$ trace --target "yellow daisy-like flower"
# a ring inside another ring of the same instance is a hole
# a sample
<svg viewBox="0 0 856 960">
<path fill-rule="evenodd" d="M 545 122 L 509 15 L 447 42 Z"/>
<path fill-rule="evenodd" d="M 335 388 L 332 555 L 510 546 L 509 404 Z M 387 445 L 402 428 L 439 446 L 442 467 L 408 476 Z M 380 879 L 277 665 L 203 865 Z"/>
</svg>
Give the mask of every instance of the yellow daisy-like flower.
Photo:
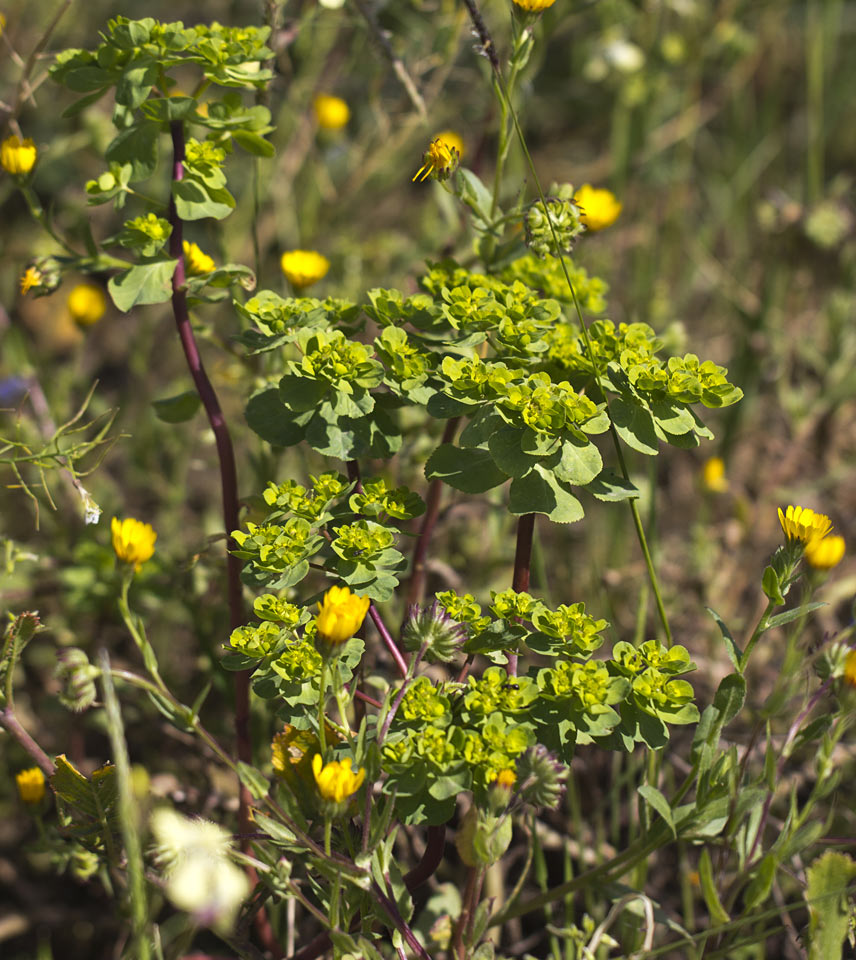
<svg viewBox="0 0 856 960">
<path fill-rule="evenodd" d="M 339 805 L 344 803 L 357 792 L 365 779 L 365 771 L 362 767 L 354 774 L 351 757 L 340 761 L 331 761 L 325 765 L 320 754 L 315 754 L 312 763 L 313 773 L 319 793 L 323 800 Z"/>
<path fill-rule="evenodd" d="M 127 564 L 133 564 L 136 571 L 153 555 L 157 534 L 151 525 L 132 518 L 127 518 L 121 521 L 114 516 L 111 521 L 112 543 L 115 553 L 120 561 Z"/>
<path fill-rule="evenodd" d="M 188 276 L 198 276 L 213 272 L 215 268 L 215 262 L 212 257 L 204 253 L 196 243 L 190 243 L 187 241 L 183 241 L 183 249 L 185 261 L 185 269 Z"/>
<path fill-rule="evenodd" d="M 464 156 L 464 143 L 462 137 L 456 132 L 452 130 L 446 130 L 437 134 L 436 138 L 443 142 L 450 150 L 454 150 L 457 154 L 459 159 Z"/>
<path fill-rule="evenodd" d="M 30 172 L 36 163 L 37 155 L 37 149 L 32 139 L 28 138 L 22 139 L 16 135 L 12 135 L 0 144 L 0 165 L 9 173 L 13 175 L 24 175 Z"/>
<path fill-rule="evenodd" d="M 319 94 L 314 98 L 313 107 L 317 123 L 322 129 L 334 131 L 339 130 L 346 126 L 350 117 L 350 111 L 346 102 L 338 97 L 326 94 Z"/>
<path fill-rule="evenodd" d="M 555 0 L 514 0 L 515 4 L 525 10 L 531 12 L 540 12 L 552 6 Z"/>
<path fill-rule="evenodd" d="M 595 188 L 588 184 L 584 184 L 575 194 L 574 201 L 581 209 L 581 219 L 591 231 L 598 231 L 611 225 L 618 217 L 622 209 L 622 205 L 617 199 L 612 192 L 604 188 Z"/>
<path fill-rule="evenodd" d="M 84 326 L 92 325 L 101 319 L 106 312 L 107 304 L 107 299 L 101 287 L 92 283 L 82 283 L 75 286 L 69 294 L 66 303 L 71 318 L 78 324 Z"/>
<path fill-rule="evenodd" d="M 839 564 L 843 558 L 845 551 L 845 542 L 843 537 L 836 535 L 809 540 L 805 549 L 805 558 L 813 568 L 823 571 L 831 569 Z"/>
<path fill-rule="evenodd" d="M 34 806 L 42 802 L 45 794 L 45 777 L 41 769 L 36 767 L 20 771 L 16 776 L 16 783 L 20 799 L 23 803 Z"/>
<path fill-rule="evenodd" d="M 846 682 L 851 686 L 856 687 L 856 648 L 847 654 L 844 665 L 844 677 Z"/>
<path fill-rule="evenodd" d="M 502 770 L 497 774 L 495 782 L 502 787 L 510 790 L 514 785 L 517 780 L 515 770 L 508 768 Z"/>
<path fill-rule="evenodd" d="M 811 541 L 825 537 L 832 529 L 832 524 L 830 518 L 811 509 L 798 506 L 789 505 L 785 511 L 778 507 L 778 514 L 783 531 L 787 539 L 793 542 L 797 541 L 807 544 Z"/>
<path fill-rule="evenodd" d="M 438 136 L 433 139 L 423 157 L 423 164 L 412 179 L 412 183 L 419 179 L 423 182 L 430 177 L 441 181 L 449 178 L 456 168 L 460 157 L 459 153 L 454 144 L 450 144 Z"/>
<path fill-rule="evenodd" d="M 725 464 L 721 457 L 711 457 L 705 461 L 702 470 L 702 481 L 703 485 L 708 491 L 716 493 L 722 493 L 728 490 L 728 481 L 725 475 Z"/>
<path fill-rule="evenodd" d="M 0 13 L 0 36 L 1 38 L 5 29 L 7 22 L 6 18 L 4 14 Z"/>
<path fill-rule="evenodd" d="M 321 254 L 315 251 L 299 250 L 292 250 L 284 253 L 281 258 L 281 268 L 286 278 L 293 287 L 299 290 L 317 283 L 327 274 L 330 266 L 329 260 Z"/>
<path fill-rule="evenodd" d="M 22 294 L 27 294 L 30 289 L 40 286 L 43 279 L 43 274 L 36 268 L 30 265 L 26 270 L 20 279 L 20 290 Z"/>
<path fill-rule="evenodd" d="M 370 598 L 353 594 L 348 587 L 333 586 L 325 594 L 323 599 L 318 605 L 318 614 L 315 621 L 316 625 L 317 637 L 325 647 L 332 649 L 339 647 L 352 637 L 361 626 L 370 606 Z"/>
</svg>

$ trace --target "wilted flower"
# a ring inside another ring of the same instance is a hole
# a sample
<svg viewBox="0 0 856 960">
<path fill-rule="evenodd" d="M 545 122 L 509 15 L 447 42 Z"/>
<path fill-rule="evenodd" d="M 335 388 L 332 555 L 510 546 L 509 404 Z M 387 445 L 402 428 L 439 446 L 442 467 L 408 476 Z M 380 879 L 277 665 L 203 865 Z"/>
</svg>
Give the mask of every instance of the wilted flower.
<svg viewBox="0 0 856 960">
<path fill-rule="evenodd" d="M 9 173 L 13 175 L 24 175 L 30 172 L 36 163 L 37 155 L 37 149 L 32 139 L 28 138 L 22 139 L 16 135 L 12 135 L 0 144 L 0 165 Z"/>
<path fill-rule="evenodd" d="M 348 105 L 341 97 L 325 94 L 318 94 L 313 101 L 313 108 L 318 125 L 323 129 L 334 131 L 345 127 L 350 117 L 350 111 Z"/>
<path fill-rule="evenodd" d="M 136 570 L 153 555 L 157 534 L 151 525 L 131 518 L 120 521 L 114 516 L 111 522 L 112 542 L 114 549 L 119 560 L 128 564 L 133 564 Z"/>
<path fill-rule="evenodd" d="M 705 462 L 702 469 L 702 481 L 704 488 L 711 492 L 718 493 L 722 493 L 728 491 L 728 482 L 725 472 L 725 464 L 721 457 L 710 457 Z"/>
<path fill-rule="evenodd" d="M 451 618 L 439 602 L 435 601 L 422 610 L 415 603 L 409 608 L 407 620 L 404 625 L 401 637 L 404 648 L 409 651 L 417 651 L 426 645 L 426 658 L 433 661 L 448 662 L 454 659 L 466 637 L 466 629 L 462 624 Z"/>
<path fill-rule="evenodd" d="M 107 309 L 107 302 L 106 297 L 101 287 L 92 283 L 82 283 L 75 286 L 69 294 L 66 304 L 72 319 L 77 323 L 84 326 L 92 325 L 102 318 Z"/>
<path fill-rule="evenodd" d="M 293 287 L 299 290 L 317 283 L 327 274 L 330 266 L 329 260 L 317 251 L 293 250 L 284 253 L 281 258 L 281 268 L 286 278 Z"/>
<path fill-rule="evenodd" d="M 223 827 L 207 820 L 187 818 L 167 808 L 161 808 L 152 813 L 151 824 L 157 845 L 156 857 L 164 873 L 167 895 L 176 907 L 192 914 L 197 923 L 225 932 L 231 929 L 241 903 L 250 893 L 250 884 L 244 872 L 230 860 L 231 836 Z"/>
<path fill-rule="evenodd" d="M 197 276 L 206 274 L 212 272 L 215 268 L 215 261 L 209 255 L 205 254 L 197 244 L 183 241 L 183 249 L 185 261 L 185 269 L 188 276 Z"/>
<path fill-rule="evenodd" d="M 845 551 L 845 542 L 843 537 L 836 535 L 813 539 L 806 544 L 805 557 L 809 564 L 815 569 L 825 571 L 837 566 L 843 558 Z"/>
<path fill-rule="evenodd" d="M 785 511 L 778 509 L 778 514 L 783 531 L 789 542 L 800 542 L 807 545 L 810 541 L 824 538 L 832 529 L 832 523 L 828 516 L 817 513 L 811 509 L 798 506 L 789 505 Z"/>
<path fill-rule="evenodd" d="M 418 179 L 424 181 L 430 177 L 442 181 L 448 179 L 457 167 L 460 156 L 454 145 L 448 143 L 439 137 L 434 137 L 423 157 L 423 165 L 412 178 L 412 182 Z"/>
<path fill-rule="evenodd" d="M 19 772 L 16 776 L 16 783 L 20 799 L 25 804 L 33 806 L 38 805 L 45 796 L 45 777 L 41 769 L 36 766 Z"/>
<path fill-rule="evenodd" d="M 604 188 L 594 188 L 589 184 L 584 184 L 577 192 L 574 199 L 581 209 L 581 219 L 590 231 L 598 231 L 611 225 L 618 217 L 622 209 L 622 205 L 616 198 L 612 192 Z"/>
<path fill-rule="evenodd" d="M 320 652 L 329 654 L 339 648 L 356 633 L 362 624 L 370 605 L 370 598 L 353 594 L 348 587 L 333 586 L 325 594 L 323 599 L 318 605 L 318 612 L 315 623 L 316 627 L 316 642 Z"/>
<path fill-rule="evenodd" d="M 327 814 L 332 816 L 344 812 L 348 801 L 360 788 L 365 779 L 365 770 L 361 767 L 355 774 L 352 768 L 352 760 L 348 757 L 341 761 L 334 760 L 324 765 L 321 753 L 316 753 L 312 761 L 312 768 L 318 792 L 324 802 Z"/>
</svg>

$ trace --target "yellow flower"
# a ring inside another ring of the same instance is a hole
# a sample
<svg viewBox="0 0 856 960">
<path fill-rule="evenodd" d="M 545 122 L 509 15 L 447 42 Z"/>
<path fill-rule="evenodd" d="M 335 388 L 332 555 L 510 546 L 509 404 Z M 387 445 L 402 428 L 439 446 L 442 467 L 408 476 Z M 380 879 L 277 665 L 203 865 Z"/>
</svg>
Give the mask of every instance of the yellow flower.
<svg viewBox="0 0 856 960">
<path fill-rule="evenodd" d="M 536 12 L 542 11 L 552 6 L 555 0 L 514 0 L 514 3 L 518 6 L 527 11 Z"/>
<path fill-rule="evenodd" d="M 84 326 L 92 325 L 102 318 L 107 309 L 107 302 L 106 297 L 101 287 L 92 283 L 82 283 L 75 286 L 71 291 L 67 299 L 67 307 L 70 315 L 75 322 Z"/>
<path fill-rule="evenodd" d="M 288 723 L 283 730 L 275 735 L 271 744 L 273 769 L 278 773 L 287 776 L 302 766 L 307 759 L 307 754 L 318 751 L 318 739 L 311 731 L 296 728 Z"/>
<path fill-rule="evenodd" d="M 281 259 L 281 267 L 284 274 L 291 285 L 298 290 L 313 285 L 322 279 L 328 272 L 330 263 L 326 257 L 316 251 L 292 250 L 284 253 Z"/>
<path fill-rule="evenodd" d="M 789 541 L 799 541 L 807 545 L 810 541 L 824 538 L 832 529 L 832 524 L 828 516 L 814 512 L 811 508 L 789 505 L 784 512 L 778 507 L 778 514 L 784 534 Z"/>
<path fill-rule="evenodd" d="M 29 805 L 36 805 L 41 802 L 45 794 L 45 777 L 40 768 L 35 767 L 19 772 L 16 776 L 17 789 L 22 802 Z"/>
<path fill-rule="evenodd" d="M 114 516 L 111 521 L 112 541 L 113 547 L 118 559 L 124 563 L 132 564 L 138 572 L 143 563 L 150 559 L 154 552 L 154 546 L 157 536 L 151 525 L 131 518 L 120 521 Z"/>
<path fill-rule="evenodd" d="M 370 598 L 353 594 L 348 587 L 333 586 L 326 592 L 322 601 L 318 605 L 318 613 L 315 623 L 318 637 L 327 648 L 339 647 L 352 637 L 360 627 L 368 611 L 370 604 Z"/>
<path fill-rule="evenodd" d="M 0 36 L 1 38 L 5 29 L 7 21 L 4 14 L 0 13 Z"/>
<path fill-rule="evenodd" d="M 809 564 L 817 570 L 829 570 L 836 566 L 843 558 L 845 551 L 845 542 L 843 537 L 836 535 L 814 539 L 808 542 L 805 549 L 805 557 Z"/>
<path fill-rule="evenodd" d="M 609 190 L 602 188 L 594 188 L 588 184 L 584 184 L 575 194 L 574 201 L 581 209 L 581 219 L 591 231 L 598 231 L 611 225 L 618 218 L 623 206 Z"/>
<path fill-rule="evenodd" d="M 350 757 L 340 761 L 331 761 L 325 765 L 320 754 L 315 754 L 312 763 L 313 772 L 319 794 L 325 800 L 335 804 L 342 804 L 357 792 L 365 779 L 365 770 L 361 767 L 355 774 L 352 770 L 352 761 Z"/>
<path fill-rule="evenodd" d="M 496 777 L 496 783 L 502 787 L 508 789 L 512 789 L 516 780 L 516 775 L 515 771 L 507 767 L 499 772 Z"/>
<path fill-rule="evenodd" d="M 711 457 L 705 461 L 702 470 L 702 478 L 703 486 L 709 491 L 716 493 L 722 493 L 728 490 L 728 481 L 725 475 L 725 465 L 723 460 L 719 457 Z"/>
<path fill-rule="evenodd" d="M 418 179 L 424 181 L 430 177 L 440 180 L 447 180 L 457 166 L 460 156 L 454 144 L 450 144 L 438 136 L 433 139 L 423 157 L 423 164 L 412 179 L 412 183 Z"/>
<path fill-rule="evenodd" d="M 460 135 L 452 130 L 446 130 L 437 134 L 435 139 L 442 141 L 450 151 L 453 150 L 457 152 L 459 160 L 464 154 L 464 144 Z"/>
<path fill-rule="evenodd" d="M 31 288 L 40 286 L 43 279 L 43 274 L 36 268 L 30 265 L 20 279 L 20 289 L 22 294 L 26 294 Z"/>
<path fill-rule="evenodd" d="M 24 175 L 30 172 L 35 164 L 37 157 L 37 150 L 31 138 L 22 139 L 16 135 L 12 135 L 0 144 L 0 164 L 9 173 L 15 175 Z"/>
<path fill-rule="evenodd" d="M 215 268 L 215 262 L 210 256 L 204 253 L 196 243 L 190 243 L 187 241 L 183 241 L 183 249 L 185 260 L 185 268 L 188 276 L 198 276 L 212 272 Z"/>
<path fill-rule="evenodd" d="M 320 94 L 315 97 L 313 104 L 316 119 L 319 126 L 323 129 L 335 131 L 345 127 L 350 117 L 350 111 L 346 102 L 342 99 L 332 95 Z"/>
<path fill-rule="evenodd" d="M 844 677 L 847 683 L 856 688 L 856 648 L 847 654 L 844 665 Z"/>
</svg>

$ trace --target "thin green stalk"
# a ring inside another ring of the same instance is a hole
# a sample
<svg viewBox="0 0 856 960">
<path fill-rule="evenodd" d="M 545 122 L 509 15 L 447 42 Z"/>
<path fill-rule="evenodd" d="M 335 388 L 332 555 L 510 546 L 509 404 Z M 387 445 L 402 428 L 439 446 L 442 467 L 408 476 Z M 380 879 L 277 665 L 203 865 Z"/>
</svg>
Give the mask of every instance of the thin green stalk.
<svg viewBox="0 0 856 960">
<path fill-rule="evenodd" d="M 118 789 L 118 811 L 127 861 L 128 891 L 131 909 L 132 926 L 136 960 L 150 960 L 150 944 L 147 932 L 148 914 L 142 853 L 137 821 L 138 813 L 133 794 L 130 763 L 125 740 L 121 712 L 113 684 L 109 658 L 105 650 L 99 656 L 110 740 L 115 765 Z"/>
<path fill-rule="evenodd" d="M 325 709 L 326 696 L 325 698 L 327 662 L 325 657 L 322 662 L 319 680 L 318 726 L 318 735 L 321 755 L 322 759 L 326 751 Z"/>
<path fill-rule="evenodd" d="M 770 614 L 777 604 L 772 598 L 768 603 L 753 632 L 740 659 L 738 666 L 738 670 L 740 674 L 744 673 L 750 656 L 760 637 L 766 629 Z"/>
</svg>

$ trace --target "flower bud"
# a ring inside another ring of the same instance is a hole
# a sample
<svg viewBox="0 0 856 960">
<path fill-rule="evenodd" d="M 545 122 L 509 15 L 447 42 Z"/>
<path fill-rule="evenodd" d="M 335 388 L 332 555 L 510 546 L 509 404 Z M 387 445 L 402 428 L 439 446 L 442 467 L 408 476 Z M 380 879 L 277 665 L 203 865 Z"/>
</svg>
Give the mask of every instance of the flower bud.
<svg viewBox="0 0 856 960">
<path fill-rule="evenodd" d="M 316 647 L 323 656 L 331 656 L 338 652 L 347 641 L 356 634 L 362 624 L 370 605 L 370 598 L 353 594 L 348 587 L 333 586 L 325 594 L 323 599 L 318 605 L 318 612 L 315 623 L 316 627 Z"/>
<path fill-rule="evenodd" d="M 21 139 L 18 135 L 13 135 L 3 141 L 0 145 L 0 164 L 6 171 L 14 176 L 23 176 L 29 173 L 35 165 L 37 157 L 37 149 L 32 139 L 28 138 Z"/>
<path fill-rule="evenodd" d="M 568 767 L 559 761 L 540 743 L 524 751 L 517 761 L 517 778 L 518 792 L 523 800 L 535 806 L 556 808 L 564 788 L 563 783 L 568 774 Z"/>
<path fill-rule="evenodd" d="M 21 801 L 29 806 L 39 805 L 45 796 L 45 777 L 39 766 L 20 771 L 16 776 L 16 784 Z"/>
<path fill-rule="evenodd" d="M 527 244 L 534 254 L 543 260 L 548 254 L 555 256 L 571 251 L 577 236 L 585 230 L 581 209 L 572 196 L 573 188 L 569 185 L 558 186 L 554 184 L 551 190 L 555 195 L 546 198 L 546 205 L 539 200 L 530 205 L 525 217 L 526 239 Z"/>
<path fill-rule="evenodd" d="M 58 661 L 55 671 L 55 675 L 61 686 L 60 701 L 67 708 L 75 712 L 83 712 L 95 702 L 97 694 L 95 680 L 99 674 L 99 669 L 90 663 L 86 653 L 78 648 L 71 647 L 62 650 L 57 654 Z"/>
<path fill-rule="evenodd" d="M 354 794 L 358 791 L 365 779 L 365 769 L 361 768 L 355 773 L 352 769 L 352 759 L 348 757 L 341 761 L 334 760 L 324 765 L 321 753 L 316 753 L 312 760 L 312 769 L 321 803 L 322 812 L 329 817 L 339 816 L 345 813 Z"/>
<path fill-rule="evenodd" d="M 464 626 L 450 617 L 438 602 L 434 601 L 422 610 L 415 604 L 411 605 L 402 633 L 402 644 L 406 650 L 414 652 L 427 645 L 426 659 L 433 662 L 449 662 L 454 659 L 466 637 L 466 630 Z"/>
</svg>

